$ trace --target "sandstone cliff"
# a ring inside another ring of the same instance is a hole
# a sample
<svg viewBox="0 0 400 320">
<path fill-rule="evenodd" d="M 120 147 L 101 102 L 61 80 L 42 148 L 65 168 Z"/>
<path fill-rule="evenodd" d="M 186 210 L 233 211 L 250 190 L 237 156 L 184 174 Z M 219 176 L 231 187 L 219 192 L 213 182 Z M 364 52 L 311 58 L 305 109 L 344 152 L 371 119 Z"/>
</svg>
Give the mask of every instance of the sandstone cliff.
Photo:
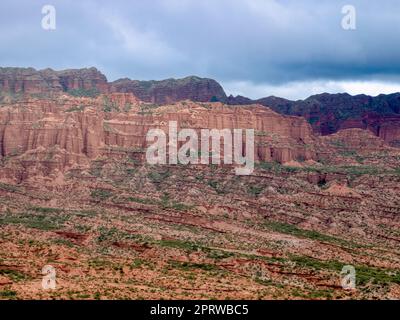
<svg viewBox="0 0 400 320">
<path fill-rule="evenodd" d="M 42 100 L 31 98 L 4 106 L 0 110 L 0 148 L 3 161 L 7 161 L 11 173 L 23 172 L 31 168 L 45 173 L 56 169 L 62 171 L 78 165 L 87 165 L 90 161 L 103 156 L 114 158 L 129 157 L 143 162 L 147 146 L 146 135 L 149 129 L 161 128 L 168 132 L 168 121 L 178 121 L 178 128 L 191 128 L 199 130 L 204 128 L 217 129 L 254 129 L 256 146 L 255 155 L 256 160 L 286 162 L 298 159 L 311 159 L 315 157 L 313 149 L 314 139 L 310 125 L 302 118 L 282 116 L 265 107 L 254 105 L 240 107 L 228 106 L 218 103 L 195 103 L 186 101 L 172 105 L 159 107 L 141 102 L 131 94 L 112 93 L 94 98 L 79 98 L 66 95 L 53 99 Z M 12 170 L 16 162 L 25 169 Z"/>
<path fill-rule="evenodd" d="M 276 97 L 268 97 L 257 100 L 252 100 L 243 96 L 227 97 L 221 85 L 214 80 L 194 76 L 181 79 L 170 79 L 159 81 L 142 81 L 126 79 L 122 79 L 109 83 L 104 75 L 95 68 L 57 71 L 47 69 L 38 71 L 32 68 L 0 68 L 0 102 L 9 102 L 26 94 L 31 95 L 42 95 L 60 94 L 66 92 L 74 96 L 95 97 L 102 93 L 131 93 L 143 101 L 160 105 L 173 103 L 186 100 L 201 102 L 219 101 L 232 105 L 241 105 L 258 104 L 268 107 L 281 114 L 305 117 L 316 133 L 322 135 L 331 134 L 343 129 L 356 128 L 369 130 L 393 146 L 400 146 L 400 93 L 373 97 L 362 95 L 352 96 L 348 94 L 321 94 L 312 96 L 304 100 L 293 101 Z"/>
<path fill-rule="evenodd" d="M 108 92 L 108 83 L 106 77 L 95 68 L 83 69 L 74 69 L 59 71 L 55 71 L 51 69 L 46 69 L 38 71 L 32 68 L 0 68 L 0 94 L 41 94 L 67 92 L 79 92 L 84 94 L 90 91 L 104 93 Z"/>
<path fill-rule="evenodd" d="M 223 89 L 219 83 L 214 80 L 192 76 L 181 79 L 168 79 L 160 81 L 142 81 L 126 79 L 122 79 L 109 83 L 106 77 L 99 71 L 95 68 L 75 69 L 56 71 L 51 69 L 37 70 L 33 68 L 0 68 L 0 95 L 9 94 L 42 94 L 67 92 L 79 96 L 95 96 L 100 93 L 106 93 L 110 91 L 118 93 L 132 93 L 143 101 L 158 104 L 164 104 L 173 103 L 178 101 L 189 100 L 200 102 L 219 101 L 225 101 L 227 98 Z"/>
</svg>

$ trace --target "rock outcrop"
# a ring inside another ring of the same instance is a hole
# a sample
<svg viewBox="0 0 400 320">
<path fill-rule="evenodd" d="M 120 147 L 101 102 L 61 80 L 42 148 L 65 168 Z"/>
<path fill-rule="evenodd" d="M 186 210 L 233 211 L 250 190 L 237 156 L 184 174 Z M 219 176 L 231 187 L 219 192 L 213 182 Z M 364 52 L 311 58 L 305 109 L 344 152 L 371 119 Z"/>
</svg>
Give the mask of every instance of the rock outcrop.
<svg viewBox="0 0 400 320">
<path fill-rule="evenodd" d="M 360 128 L 367 129 L 372 132 L 377 136 L 381 138 L 392 146 L 395 147 L 400 147 L 400 114 L 385 115 L 381 115 L 376 113 L 372 113 L 364 116 L 362 121 L 364 125 Z"/>
<path fill-rule="evenodd" d="M 228 104 L 242 104 L 257 103 L 269 107 L 275 111 L 283 114 L 301 116 L 307 119 L 312 126 L 315 132 L 321 135 L 328 135 L 344 129 L 357 128 L 371 131 L 377 136 L 394 146 L 400 146 L 400 134 L 399 130 L 400 118 L 400 93 L 385 95 L 374 97 L 363 95 L 352 96 L 348 94 L 331 94 L 326 93 L 312 96 L 304 100 L 293 101 L 276 97 L 268 97 L 253 101 L 247 99 L 243 97 L 228 97 Z"/>
<path fill-rule="evenodd" d="M 366 130 L 358 129 L 346 129 L 331 135 L 321 137 L 321 141 L 323 141 L 329 144 L 334 146 L 338 149 L 345 149 L 345 148 L 359 152 L 369 153 L 388 149 L 388 145 L 384 141 L 384 140 L 374 135 L 373 133 Z"/>
<path fill-rule="evenodd" d="M 81 91 L 80 93 L 84 95 L 88 91 L 103 93 L 109 92 L 109 86 L 106 77 L 95 68 L 83 69 L 74 69 L 59 71 L 55 71 L 51 69 L 46 69 L 38 71 L 32 68 L 0 68 L 0 94 L 42 94 L 68 92 Z"/>
<path fill-rule="evenodd" d="M 122 79 L 109 83 L 106 77 L 99 71 L 95 68 L 76 69 L 72 69 L 57 71 L 51 69 L 37 70 L 33 68 L 0 68 L 0 95 L 9 94 L 42 94 L 67 92 L 79 96 L 94 96 L 101 93 L 107 93 L 111 91 L 118 93 L 131 93 L 143 101 L 158 104 L 167 104 L 185 100 L 190 100 L 200 102 L 207 102 L 226 101 L 227 97 L 223 89 L 219 83 L 214 80 L 192 76 L 181 79 L 169 79 L 158 81 L 142 81 L 126 79 Z"/>
<path fill-rule="evenodd" d="M 64 91 L 79 90 L 95 90 L 100 93 L 107 93 L 109 90 L 109 85 L 106 77 L 99 71 L 95 68 L 90 68 L 88 69 L 73 69 L 56 72 L 58 76 L 61 85 Z"/>
<path fill-rule="evenodd" d="M 126 79 L 121 79 L 111 83 L 111 91 L 116 92 L 131 93 L 133 94 L 143 101 L 158 104 L 167 104 L 185 100 L 190 100 L 198 102 L 208 102 L 225 101 L 227 97 L 223 89 L 219 83 L 211 79 L 201 78 L 192 76 L 181 79 L 170 79 L 159 81 L 141 81 Z"/>
</svg>

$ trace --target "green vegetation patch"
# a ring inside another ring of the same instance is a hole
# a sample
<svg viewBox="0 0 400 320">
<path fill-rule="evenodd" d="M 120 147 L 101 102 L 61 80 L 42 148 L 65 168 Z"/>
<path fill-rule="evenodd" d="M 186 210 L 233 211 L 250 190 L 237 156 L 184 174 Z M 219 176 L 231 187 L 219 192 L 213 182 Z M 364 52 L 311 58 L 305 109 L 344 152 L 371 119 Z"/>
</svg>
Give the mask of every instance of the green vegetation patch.
<svg viewBox="0 0 400 320">
<path fill-rule="evenodd" d="M 191 271 L 196 269 L 206 271 L 216 271 L 220 269 L 216 266 L 211 264 L 201 263 L 183 262 L 173 261 L 169 261 L 169 266 L 174 269 L 177 269 L 185 271 Z"/>
<path fill-rule="evenodd" d="M 12 281 L 17 282 L 23 281 L 28 279 L 29 277 L 25 274 L 19 271 L 11 269 L 0 269 L 0 275 L 6 276 L 12 280 Z"/>
<path fill-rule="evenodd" d="M 56 208 L 46 207 L 42 207 L 32 206 L 34 207 L 29 207 L 29 210 L 41 213 L 58 213 L 64 211 L 64 209 Z"/>
<path fill-rule="evenodd" d="M 292 235 L 297 237 L 306 238 L 319 241 L 326 242 L 335 243 L 347 246 L 350 245 L 354 246 L 354 244 L 342 239 L 320 233 L 316 231 L 308 230 L 301 229 L 293 225 L 274 221 L 269 221 L 264 224 L 264 226 L 273 231 L 286 234 Z"/>
<path fill-rule="evenodd" d="M 74 89 L 68 90 L 68 94 L 69 94 L 76 97 L 87 97 L 94 98 L 98 96 L 99 96 L 100 92 L 95 88 L 89 89 L 85 89 L 82 88 L 78 89 Z"/>
<path fill-rule="evenodd" d="M 227 190 L 226 185 L 225 185 L 218 181 L 214 180 L 209 180 L 207 183 L 210 187 L 214 189 L 219 195 L 226 194 L 227 192 Z"/>
<path fill-rule="evenodd" d="M 80 112 L 84 111 L 85 107 L 81 105 L 79 106 L 72 107 L 66 110 L 65 112 Z"/>
<path fill-rule="evenodd" d="M 161 198 L 162 199 L 140 198 L 136 197 L 132 197 L 120 198 L 114 200 L 120 203 L 129 202 L 133 202 L 148 205 L 155 205 L 160 206 L 164 209 L 173 209 L 179 211 L 189 211 L 194 208 L 192 207 L 194 206 L 190 205 L 171 200 L 168 194 L 164 194 Z"/>
<path fill-rule="evenodd" d="M 164 181 L 171 176 L 171 174 L 168 169 L 167 171 L 156 172 L 158 171 L 153 171 L 149 172 L 148 177 L 151 181 L 151 182 L 155 184 L 159 184 Z"/>
<path fill-rule="evenodd" d="M 95 199 L 100 201 L 104 201 L 112 197 L 113 195 L 113 194 L 110 190 L 100 189 L 95 189 L 91 192 L 90 196 Z"/>
<path fill-rule="evenodd" d="M 233 253 L 220 250 L 216 250 L 207 248 L 202 248 L 202 251 L 206 253 L 207 258 L 218 260 L 226 259 L 231 257 L 235 255 Z"/>
<path fill-rule="evenodd" d="M 197 251 L 200 247 L 200 246 L 192 242 L 185 241 L 179 240 L 161 240 L 157 242 L 160 246 L 165 247 L 180 249 L 187 251 Z"/>
<path fill-rule="evenodd" d="M 102 242 L 113 242 L 125 240 L 137 240 L 137 236 L 120 230 L 114 227 L 113 228 L 101 227 L 98 229 L 99 235 L 97 241 L 101 243 Z"/>
<path fill-rule="evenodd" d="M 254 196 L 257 197 L 262 193 L 264 189 L 263 187 L 255 186 L 253 186 L 253 185 L 249 187 L 248 192 L 249 194 Z"/>
<path fill-rule="evenodd" d="M 2 183 L 0 183 L 0 189 L 5 191 L 14 193 L 15 192 L 19 190 L 20 189 L 16 186 L 8 184 Z"/>
<path fill-rule="evenodd" d="M 400 175 L 400 170 L 392 169 L 388 169 L 382 168 L 375 166 L 361 165 L 347 166 L 332 166 L 326 165 L 322 166 L 294 167 L 290 167 L 284 166 L 276 162 L 261 162 L 256 164 L 257 168 L 271 172 L 278 175 L 287 173 L 285 174 L 304 172 L 311 172 L 321 174 L 325 174 L 329 173 L 336 174 L 342 174 L 350 176 L 375 175 L 385 174 L 390 175 Z M 358 162 L 362 162 L 363 158 L 354 153 L 350 151 L 343 151 L 342 156 L 354 156 Z"/>
<path fill-rule="evenodd" d="M 112 262 L 103 259 L 99 259 L 95 258 L 97 259 L 93 259 L 88 262 L 89 267 L 91 267 L 95 269 L 101 269 L 103 270 L 112 266 Z"/>
<path fill-rule="evenodd" d="M 8 213 L 0 218 L 0 225 L 15 224 L 22 225 L 29 228 L 37 229 L 47 231 L 56 230 L 62 228 L 64 224 L 69 218 L 65 215 L 43 214 L 28 213 L 24 213 L 14 214 Z"/>
<path fill-rule="evenodd" d="M 257 167 L 264 170 L 277 174 L 288 173 L 294 173 L 299 172 L 304 168 L 300 168 L 294 167 L 284 166 L 281 164 L 277 162 L 259 162 L 261 163 L 257 163 Z"/>
<path fill-rule="evenodd" d="M 117 105 L 114 101 L 111 101 L 108 97 L 104 97 L 103 100 L 103 111 L 106 112 L 110 112 L 114 111 L 118 112 L 119 110 L 118 106 Z"/>
<path fill-rule="evenodd" d="M 16 298 L 17 296 L 17 292 L 12 290 L 2 290 L 4 291 L 0 291 L 0 298 L 11 299 Z"/>
<path fill-rule="evenodd" d="M 130 202 L 133 202 L 143 204 L 150 205 L 154 205 L 158 204 L 158 201 L 153 199 L 145 198 L 129 197 L 124 199 Z"/>
<path fill-rule="evenodd" d="M 361 286 L 365 285 L 369 283 L 382 285 L 386 285 L 392 283 L 400 284 L 400 272 L 397 270 L 393 270 L 374 267 L 363 265 L 355 265 L 354 267 L 356 271 L 356 283 Z M 291 259 L 293 261 L 298 265 L 303 267 L 310 268 L 317 270 L 328 270 L 332 271 L 341 272 L 342 268 L 349 263 L 345 263 L 337 261 L 326 261 L 318 260 L 313 258 L 302 256 L 292 256 Z"/>
</svg>

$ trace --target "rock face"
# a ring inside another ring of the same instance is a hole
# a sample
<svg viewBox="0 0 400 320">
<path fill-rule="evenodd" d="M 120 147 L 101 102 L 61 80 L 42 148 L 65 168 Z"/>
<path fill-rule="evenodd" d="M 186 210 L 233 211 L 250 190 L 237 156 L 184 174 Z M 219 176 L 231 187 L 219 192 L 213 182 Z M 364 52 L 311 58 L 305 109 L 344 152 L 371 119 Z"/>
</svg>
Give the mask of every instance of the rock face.
<svg viewBox="0 0 400 320">
<path fill-rule="evenodd" d="M 178 101 L 189 100 L 200 102 L 208 102 L 225 101 L 227 97 L 221 85 L 214 80 L 210 79 L 202 78 L 192 76 L 181 79 L 170 79 L 159 81 L 141 81 L 126 79 L 121 79 L 111 83 L 111 90 L 114 92 L 121 92 L 132 93 L 143 101 L 158 104 L 164 104 L 173 103 Z"/>
<path fill-rule="evenodd" d="M 84 96 L 93 96 L 99 93 L 107 93 L 110 91 L 118 93 L 131 93 L 138 97 L 141 101 L 150 102 L 156 104 L 166 104 L 186 100 L 190 100 L 200 102 L 206 102 L 225 101 L 227 98 L 222 86 L 214 80 L 192 76 L 181 79 L 168 79 L 160 81 L 142 81 L 126 79 L 122 79 L 109 83 L 104 75 L 95 68 L 73 69 L 59 71 L 55 71 L 51 69 L 39 70 L 39 71 L 32 68 L 0 68 L 0 94 L 39 94 L 67 92 L 77 95 Z"/>
<path fill-rule="evenodd" d="M 62 87 L 57 76 L 54 71 L 47 70 L 40 72 L 32 68 L 0 68 L 0 89 L 1 93 L 9 93 L 13 94 L 20 93 L 26 93 L 31 94 L 52 92 L 57 91 L 61 91 Z"/>
<path fill-rule="evenodd" d="M 400 115 L 392 114 L 394 115 L 380 115 L 376 113 L 372 113 L 364 116 L 362 122 L 361 128 L 370 130 L 372 132 L 377 136 L 381 138 L 392 146 L 395 147 L 400 147 Z"/>
<path fill-rule="evenodd" d="M 334 134 L 322 137 L 321 140 L 334 146 L 338 149 L 342 149 L 346 148 L 360 152 L 369 153 L 383 150 L 387 150 L 388 145 L 381 138 L 377 137 L 370 132 L 366 130 L 358 129 L 346 129 Z"/>
<path fill-rule="evenodd" d="M 47 173 L 55 169 L 63 171 L 76 165 L 86 165 L 92 160 L 100 156 L 115 158 L 130 157 L 144 162 L 147 145 L 146 138 L 147 131 L 154 128 L 162 128 L 167 134 L 169 121 L 177 121 L 179 128 L 208 129 L 255 129 L 255 160 L 286 162 L 298 159 L 312 159 L 316 156 L 313 150 L 314 139 L 311 128 L 304 118 L 282 116 L 260 105 L 244 106 L 239 108 L 218 103 L 195 103 L 187 101 L 172 105 L 159 107 L 141 102 L 131 94 L 114 93 L 92 98 L 76 98 L 66 95 L 53 99 L 40 100 L 31 98 L 0 108 L 0 144 L 1 156 L 5 159 L 13 158 L 25 168 L 33 167 Z"/>
<path fill-rule="evenodd" d="M 354 128 L 367 129 L 394 146 L 399 145 L 400 137 L 399 129 L 400 119 L 400 93 L 372 97 L 365 95 L 352 96 L 348 94 L 325 94 L 315 95 L 310 97 L 305 100 L 292 101 L 276 97 L 269 97 L 254 101 L 249 101 L 242 97 L 228 97 L 228 104 L 239 104 L 258 103 L 269 107 L 275 111 L 283 114 L 301 116 L 306 118 L 312 126 L 315 132 L 322 135 L 328 135 L 344 129 Z"/>
<path fill-rule="evenodd" d="M 95 90 L 101 93 L 107 93 L 109 90 L 109 86 L 106 77 L 100 72 L 95 68 L 91 68 L 87 69 L 77 69 L 65 70 L 57 72 L 58 77 L 61 85 L 64 91 L 77 90 Z"/>
<path fill-rule="evenodd" d="M 104 93 L 108 92 L 108 85 L 106 77 L 95 68 L 83 69 L 74 69 L 59 71 L 55 71 L 51 69 L 47 69 L 38 71 L 32 68 L 0 68 L 0 93 L 19 94 L 41 94 L 52 93 L 69 92 L 80 89 L 82 93 L 92 90 L 100 93 Z"/>
<path fill-rule="evenodd" d="M 321 94 L 312 96 L 304 100 L 293 101 L 275 97 L 268 97 L 257 100 L 252 100 L 242 96 L 227 96 L 219 83 L 211 79 L 195 77 L 193 76 L 181 79 L 170 79 L 159 81 L 142 81 L 126 79 L 122 79 L 109 83 L 104 75 L 95 68 L 57 71 L 47 69 L 38 71 L 32 68 L 0 68 L 0 102 L 10 102 L 10 96 L 29 94 L 60 94 L 67 92 L 74 96 L 95 97 L 99 94 L 112 92 L 117 93 L 130 93 L 145 102 L 161 105 L 187 100 L 198 102 L 221 102 L 231 105 L 241 105 L 258 104 L 268 107 L 281 114 L 304 117 L 312 126 L 315 133 L 322 135 L 328 135 L 344 129 L 356 128 L 369 130 L 393 146 L 400 146 L 400 93 L 372 97 L 365 95 L 352 96 L 348 94 Z"/>
</svg>

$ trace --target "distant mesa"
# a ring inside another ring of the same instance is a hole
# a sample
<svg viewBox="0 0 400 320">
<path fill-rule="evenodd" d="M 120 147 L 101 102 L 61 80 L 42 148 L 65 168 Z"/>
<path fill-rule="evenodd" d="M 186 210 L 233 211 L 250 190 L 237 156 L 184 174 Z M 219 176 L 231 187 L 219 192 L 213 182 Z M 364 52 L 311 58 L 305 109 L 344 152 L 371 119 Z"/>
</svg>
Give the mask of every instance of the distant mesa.
<svg viewBox="0 0 400 320">
<path fill-rule="evenodd" d="M 169 79 L 158 81 L 142 81 L 126 79 L 121 79 L 111 83 L 111 91 L 115 92 L 132 93 L 143 101 L 158 104 L 166 104 L 186 100 L 191 100 L 197 102 L 216 102 L 218 101 L 225 102 L 227 97 L 221 85 L 217 82 L 215 80 L 191 76 L 181 79 Z"/>
<path fill-rule="evenodd" d="M 59 71 L 55 71 L 51 69 L 46 69 L 38 71 L 32 68 L 0 68 L 0 91 L 13 94 L 37 94 L 80 91 L 89 93 L 91 91 L 101 93 L 105 93 L 109 91 L 109 86 L 106 77 L 99 71 L 95 68 L 75 69 L 71 69 Z"/>
<path fill-rule="evenodd" d="M 200 102 L 220 101 L 224 102 L 227 98 L 223 89 L 219 83 L 214 80 L 192 76 L 181 79 L 170 79 L 158 81 L 144 81 L 132 80 L 125 78 L 112 82 L 108 82 L 106 76 L 95 68 L 75 69 L 71 69 L 59 71 L 55 71 L 51 69 L 37 70 L 30 68 L 0 68 L 0 93 L 23 94 L 35 94 L 69 92 L 76 95 L 91 96 L 97 94 L 113 92 L 122 93 L 132 93 L 142 101 L 158 104 L 164 104 L 173 103 L 178 101 L 189 100 Z"/>
</svg>

